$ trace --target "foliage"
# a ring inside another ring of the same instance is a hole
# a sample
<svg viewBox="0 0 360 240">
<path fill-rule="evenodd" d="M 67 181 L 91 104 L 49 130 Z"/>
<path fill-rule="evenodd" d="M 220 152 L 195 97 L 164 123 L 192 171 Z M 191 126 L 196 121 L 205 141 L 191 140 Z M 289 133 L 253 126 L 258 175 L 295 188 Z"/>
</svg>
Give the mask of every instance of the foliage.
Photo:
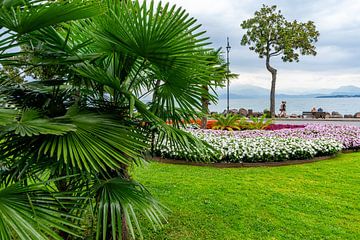
<svg viewBox="0 0 360 240">
<path fill-rule="evenodd" d="M 359 205 L 360 199 L 359 171 L 360 167 L 360 153 L 348 153 L 329 160 L 306 164 L 280 167 L 234 168 L 222 168 L 187 166 L 168 164 L 153 163 L 145 169 L 139 168 L 135 169 L 135 178 L 139 181 L 144 182 L 151 192 L 171 209 L 168 219 L 171 224 L 167 224 L 164 228 L 158 231 L 153 231 L 150 224 L 144 230 L 144 238 L 149 240 L 166 239 L 172 240 L 183 239 L 193 240 L 204 239 L 277 239 L 281 240 L 290 239 L 296 240 L 307 239 L 311 240 L 327 238 L 332 239 L 360 239 L 359 221 L 360 211 Z"/>
<path fill-rule="evenodd" d="M 12 79 L 12 81 L 17 83 L 21 83 L 24 81 L 23 77 L 22 77 L 19 69 L 15 67 L 5 66 L 1 67 L 0 65 L 0 82 L 4 81 L 6 79 Z"/>
<path fill-rule="evenodd" d="M 213 66 L 209 66 L 209 67 L 213 67 L 214 71 L 213 76 L 211 76 L 213 80 L 213 86 L 209 85 L 203 85 L 202 87 L 206 94 L 203 95 L 201 101 L 202 99 L 202 104 L 203 112 L 205 113 L 202 117 L 201 125 L 200 123 L 201 128 L 207 128 L 207 123 L 208 119 L 207 116 L 209 113 L 209 104 L 212 103 L 217 103 L 213 100 L 209 99 L 207 95 L 208 95 L 209 91 L 212 92 L 216 93 L 214 88 L 220 87 L 224 87 L 225 82 L 226 80 L 230 80 L 235 78 L 239 75 L 238 74 L 230 73 L 227 69 L 227 65 L 224 59 L 221 55 L 222 54 L 221 49 L 216 50 L 218 51 L 210 51 L 204 53 L 205 56 L 214 62 Z"/>
<path fill-rule="evenodd" d="M 265 114 L 260 117 L 250 117 L 250 119 L 251 121 L 247 123 L 246 129 L 251 129 L 262 130 L 267 128 L 273 122 L 272 119 L 265 119 L 268 117 Z"/>
<path fill-rule="evenodd" d="M 269 6 L 263 5 L 261 9 L 255 12 L 254 17 L 251 18 L 242 22 L 241 26 L 246 32 L 243 36 L 241 42 L 242 45 L 249 45 L 249 49 L 258 54 L 260 58 L 266 58 L 266 68 L 272 75 L 270 107 L 270 112 L 272 116 L 275 116 L 275 91 L 277 70 L 270 65 L 270 59 L 277 56 L 281 56 L 281 59 L 285 62 L 299 61 L 299 55 L 316 55 L 316 49 L 314 45 L 318 40 L 319 34 L 315 27 L 314 22 L 310 21 L 304 23 L 296 21 L 287 21 L 280 11 L 278 11 L 276 6 Z"/>
<path fill-rule="evenodd" d="M 266 119 L 266 115 L 262 115 L 264 116 L 258 118 L 256 117 L 250 117 L 250 121 L 249 122 L 247 118 L 234 114 L 230 114 L 222 115 L 224 114 L 214 115 L 213 117 L 215 120 L 211 128 L 214 130 L 226 130 L 230 131 L 237 130 L 260 130 L 265 129 L 272 123 L 272 119 Z"/>
<path fill-rule="evenodd" d="M 271 118 L 271 115 L 270 110 L 266 109 L 265 108 L 263 112 L 266 117 L 267 118 Z"/>
<path fill-rule="evenodd" d="M 125 239 L 136 236 L 135 230 L 141 235 L 137 214 L 144 216 L 156 227 L 164 221 L 164 209 L 141 184 L 130 179 L 127 169 L 134 165 L 142 165 L 151 148 L 152 137 L 156 132 L 157 142 L 165 140 L 179 149 L 197 148 L 198 154 L 204 154 L 209 146 L 178 127 L 188 120 L 195 118 L 202 109 L 201 100 L 205 93 L 208 99 L 216 99 L 200 87 L 204 85 L 212 86 L 214 81 L 214 58 L 205 58 L 203 52 L 213 50 L 204 48 L 209 44 L 195 19 L 189 17 L 185 10 L 174 6 L 134 1 L 97 0 L 89 1 L 1 1 L 0 24 L 2 30 L 0 44 L 0 65 L 14 67 L 34 77 L 34 81 L 19 83 L 7 76 L 1 75 L 0 98 L 15 108 L 9 109 L 0 109 L 0 163 L 1 171 L 0 206 L 5 210 L 0 213 L 0 237 L 6 239 L 76 239 L 84 236 L 83 229 L 79 227 L 86 212 L 97 226 L 90 235 L 97 239 Z M 151 94 L 155 96 L 149 106 L 142 102 L 143 97 Z M 32 185 L 44 187 L 41 191 L 33 190 Z M 171 127 L 165 121 L 173 122 Z"/>
<path fill-rule="evenodd" d="M 278 56 L 281 56 L 282 60 L 286 62 L 299 61 L 299 55 L 316 55 L 316 51 L 313 43 L 317 42 L 319 36 L 319 32 L 316 29 L 314 22 L 310 21 L 303 23 L 296 21 L 290 22 L 285 19 L 280 10 L 278 11 L 276 6 L 268 6 L 264 5 L 260 10 L 255 12 L 254 17 L 244 21 L 240 26 L 247 31 L 243 37 L 241 43 L 243 45 L 250 45 L 249 49 L 257 53 L 260 58 L 266 58 Z"/>
<path fill-rule="evenodd" d="M 76 208 L 77 204 L 76 199 L 73 199 L 69 194 L 63 193 L 53 194 L 45 186 L 37 185 L 22 186 L 18 183 L 6 187 L 0 190 L 0 230 L 0 236 L 2 240 L 13 239 L 11 232 L 16 232 L 21 239 L 61 239 L 52 229 L 60 229 L 73 235 L 78 236 L 76 230 L 80 230 L 80 227 L 71 222 L 78 219 L 74 215 L 62 213 L 61 215 L 53 209 L 66 207 L 69 208 Z"/>
<path fill-rule="evenodd" d="M 214 123 L 212 129 L 217 130 L 226 130 L 231 131 L 236 130 L 240 130 L 239 121 L 241 118 L 241 117 L 235 114 L 230 114 L 222 115 L 224 114 L 220 114 L 216 116 L 213 117 L 218 121 Z"/>
</svg>

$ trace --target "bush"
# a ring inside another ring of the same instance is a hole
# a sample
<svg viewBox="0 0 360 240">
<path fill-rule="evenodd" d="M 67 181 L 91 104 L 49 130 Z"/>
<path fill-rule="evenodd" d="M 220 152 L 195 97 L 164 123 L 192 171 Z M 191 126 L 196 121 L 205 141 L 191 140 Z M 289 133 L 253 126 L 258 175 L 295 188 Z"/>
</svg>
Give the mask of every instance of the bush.
<svg viewBox="0 0 360 240">
<path fill-rule="evenodd" d="M 232 114 L 222 115 L 223 114 L 219 115 L 213 116 L 215 119 L 215 121 L 211 123 L 211 129 L 216 130 L 226 130 L 230 131 L 239 130 L 261 130 L 265 129 L 271 125 L 272 121 L 272 119 L 266 119 L 266 115 L 261 116 L 263 117 L 258 118 L 254 117 L 250 117 L 250 120 L 244 117 L 240 117 L 239 115 Z"/>
<path fill-rule="evenodd" d="M 232 114 L 222 115 L 223 114 L 215 116 L 214 115 L 215 120 L 218 120 L 213 124 L 212 129 L 217 130 L 226 130 L 231 131 L 236 130 L 240 130 L 239 122 L 242 118 L 240 116 Z"/>
</svg>

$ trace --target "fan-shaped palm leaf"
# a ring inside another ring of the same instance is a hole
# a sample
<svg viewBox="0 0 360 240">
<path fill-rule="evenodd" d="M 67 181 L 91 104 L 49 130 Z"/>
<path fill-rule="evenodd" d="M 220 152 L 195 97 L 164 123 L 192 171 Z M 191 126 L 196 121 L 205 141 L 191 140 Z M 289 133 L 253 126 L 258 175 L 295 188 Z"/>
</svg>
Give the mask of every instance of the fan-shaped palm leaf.
<svg viewBox="0 0 360 240">
<path fill-rule="evenodd" d="M 59 209 L 64 206 L 59 204 L 58 200 L 45 191 L 42 187 L 34 185 L 25 187 L 16 184 L 7 187 L 0 190 L 0 239 L 5 240 L 15 239 L 28 240 L 46 240 L 50 238 L 55 239 L 62 239 L 54 230 L 56 229 L 78 236 L 74 229 L 80 230 L 79 227 L 69 221 L 69 219 L 77 219 L 69 214 L 59 212 Z M 69 200 L 67 204 L 73 204 Z M 70 205 L 66 207 L 71 207 Z"/>
<path fill-rule="evenodd" d="M 4 35 L 10 37 L 0 42 L 0 53 L 20 43 L 30 47 L 24 48 L 25 62 L 10 56 L 24 52 L 0 54 L 1 63 L 25 67 L 32 66 L 41 68 L 59 66 L 70 70 L 39 78 L 37 82 L 13 91 L 3 91 L 8 95 L 5 100 L 12 100 L 22 114 L 14 113 L 0 110 L 1 134 L 0 163 L 4 170 L 0 174 L 0 178 L 7 186 L 15 182 L 39 182 L 41 178 L 66 177 L 74 173 L 78 174 L 80 179 L 76 184 L 67 179 L 53 189 L 54 193 L 71 189 L 74 198 L 85 195 L 97 202 L 96 215 L 98 220 L 97 239 L 120 239 L 121 226 L 127 226 L 134 237 L 134 230 L 139 228 L 135 212 L 139 211 L 153 221 L 156 225 L 160 225 L 163 218 L 161 207 L 140 184 L 114 176 L 126 176 L 127 166 L 144 159 L 143 153 L 149 150 L 150 136 L 156 136 L 156 142 L 169 141 L 177 147 L 196 149 L 206 155 L 209 146 L 180 129 L 167 124 L 166 120 L 172 120 L 175 126 L 197 114 L 197 110 L 201 110 L 201 97 L 205 95 L 211 100 L 212 96 L 203 91 L 202 85 L 212 85 L 217 75 L 213 72 L 216 61 L 200 53 L 208 43 L 199 30 L 200 25 L 182 9 L 174 6 L 134 1 L 104 0 L 102 6 L 106 7 L 106 14 L 86 20 L 76 21 L 66 24 L 61 22 L 95 15 L 101 11 L 97 1 L 74 0 L 70 1 L 15 1 L 17 8 L 4 3 L 0 17 L 0 26 L 8 30 Z M 58 238 L 41 228 L 30 228 L 33 222 L 24 218 L 21 224 L 29 221 L 28 228 L 14 228 L 14 222 L 6 222 L 0 226 L 6 237 L 12 231 L 22 238 L 48 237 Z M 154 98 L 150 107 L 139 100 L 142 93 L 154 94 Z M 44 218 L 50 222 L 48 226 L 65 232 L 54 219 Z M 136 112 L 140 120 L 149 123 L 143 128 L 132 115 Z M 69 88 L 69 97 L 59 97 L 63 87 Z M 0 213 L 0 221 L 10 221 Z M 45 198 L 46 203 L 51 210 L 53 205 Z M 54 216 L 62 216 L 61 208 L 58 213 L 53 212 Z M 28 108 L 34 108 L 38 110 L 23 110 Z M 65 221 L 72 216 L 64 216 Z"/>
<path fill-rule="evenodd" d="M 34 109 L 28 109 L 23 111 L 18 121 L 14 120 L 12 124 L 7 124 L 3 127 L 2 131 L 9 132 L 14 131 L 14 134 L 18 134 L 21 136 L 30 136 L 43 134 L 58 135 L 62 135 L 70 131 L 75 131 L 75 127 L 74 125 L 62 123 L 58 121 L 54 120 L 47 119 L 42 117 L 38 111 Z M 4 124 L 4 122 L 1 123 Z"/>
<path fill-rule="evenodd" d="M 89 35 L 93 35 L 96 40 L 94 46 L 98 51 L 130 55 L 135 59 L 134 66 L 135 74 L 130 70 L 123 81 L 124 76 L 115 75 L 121 79 L 120 83 L 136 82 L 130 86 L 142 85 L 136 78 L 142 75 L 138 72 L 146 72 L 145 68 L 155 75 L 154 80 L 159 82 L 158 86 L 150 85 L 153 89 L 147 89 L 155 94 L 156 98 L 154 111 L 160 109 L 163 114 L 167 112 L 170 116 L 160 116 L 165 119 L 187 118 L 187 115 L 180 115 L 176 108 L 181 108 L 190 115 L 194 115 L 196 110 L 201 111 L 201 101 L 199 93 L 203 92 L 201 85 L 210 85 L 213 70 L 206 66 L 211 65 L 209 59 L 199 53 L 204 51 L 201 47 L 208 44 L 205 38 L 201 38 L 204 32 L 196 32 L 199 27 L 194 19 L 189 17 L 183 9 L 160 4 L 156 8 L 153 2 L 141 4 L 137 1 L 128 3 L 124 1 L 113 5 L 108 14 L 98 18 L 89 25 Z"/>
<path fill-rule="evenodd" d="M 15 121 L 15 119 L 18 115 L 18 111 L 11 109 L 6 109 L 0 108 L 0 126 L 4 126 L 11 123 Z"/>
<path fill-rule="evenodd" d="M 88 171 L 98 171 L 110 169 L 120 169 L 123 164 L 129 164 L 142 158 L 142 154 L 146 148 L 146 142 L 143 135 L 138 134 L 128 127 L 108 117 L 91 114 L 78 114 L 75 116 L 69 116 L 69 122 L 76 126 L 76 130 L 61 136 L 48 135 L 43 138 L 41 146 L 39 149 L 39 156 L 45 155 L 51 157 L 56 157 L 58 161 L 64 161 L 65 164 L 69 164 L 79 169 L 84 169 Z"/>
<path fill-rule="evenodd" d="M 37 1 L 14 1 L 14 5 L 8 1 L 4 4 L 0 5 L 1 9 L 0 14 L 0 26 L 8 29 L 20 34 L 28 33 L 38 29 L 71 20 L 86 18 L 102 13 L 100 1 L 93 0 L 91 1 L 74 0 L 70 1 Z"/>
<path fill-rule="evenodd" d="M 96 239 L 101 239 L 105 240 L 110 239 L 121 239 L 123 223 L 122 218 L 124 215 L 128 227 L 132 236 L 135 237 L 134 229 L 137 229 L 141 235 L 141 231 L 136 213 L 134 212 L 140 212 L 150 220 L 154 227 L 161 226 L 164 219 L 164 207 L 154 199 L 148 191 L 139 183 L 118 178 L 114 178 L 100 183 L 94 186 L 93 188 L 95 192 L 94 195 L 98 197 L 99 201 L 96 208 L 97 222 L 97 234 Z"/>
</svg>

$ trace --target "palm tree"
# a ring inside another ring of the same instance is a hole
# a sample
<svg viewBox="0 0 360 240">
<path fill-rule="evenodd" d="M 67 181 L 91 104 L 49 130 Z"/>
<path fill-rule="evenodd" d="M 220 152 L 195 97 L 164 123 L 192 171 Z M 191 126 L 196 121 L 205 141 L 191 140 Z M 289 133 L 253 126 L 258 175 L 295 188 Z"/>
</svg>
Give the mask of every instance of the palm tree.
<svg viewBox="0 0 360 240">
<path fill-rule="evenodd" d="M 209 107 L 210 103 L 216 103 L 217 99 L 212 96 L 208 91 L 215 93 L 214 87 L 216 88 L 220 87 L 224 87 L 224 84 L 227 79 L 234 79 L 238 77 L 238 74 L 232 73 L 227 72 L 227 65 L 225 61 L 221 55 L 221 49 L 217 49 L 219 50 L 206 51 L 202 54 L 208 58 L 208 68 L 212 69 L 212 73 L 210 77 L 212 82 L 208 85 L 202 85 L 204 92 L 201 99 L 202 105 L 203 115 L 201 119 L 201 128 L 205 130 L 207 123 L 207 119 L 209 112 Z"/>
<path fill-rule="evenodd" d="M 202 105 L 202 107 L 204 114 L 201 119 L 201 128 L 205 130 L 207 123 L 207 116 L 209 113 L 209 106 L 211 102 L 215 102 L 211 100 L 213 99 L 209 99 L 209 91 L 210 91 L 209 87 L 211 88 L 212 86 L 219 87 L 223 87 L 224 83 L 226 79 L 226 64 L 225 64 L 223 59 L 220 54 L 221 53 L 221 49 L 215 50 L 217 51 L 203 52 L 205 53 L 203 54 L 209 58 L 209 64 L 213 65 L 208 67 L 213 67 L 213 74 L 212 78 L 213 82 L 212 85 L 203 85 L 202 87 L 205 93 L 203 94 L 201 99 Z M 210 89 L 214 92 L 215 92 L 215 89 Z"/>
<path fill-rule="evenodd" d="M 0 63 L 4 66 L 18 66 L 25 75 L 34 71 L 52 74 L 38 74 L 38 78 L 30 82 L 16 83 L 6 75 L 1 77 L 1 97 L 10 107 L 0 109 L 0 180 L 0 239 L 74 239 L 86 237 L 100 239 L 127 239 L 136 236 L 135 229 L 141 237 L 138 213 L 147 218 L 156 226 L 161 226 L 165 218 L 163 206 L 153 198 L 143 185 L 131 179 L 127 167 L 144 163 L 146 154 L 150 151 L 151 136 L 155 136 L 157 142 L 168 141 L 182 148 L 193 147 L 205 153 L 207 146 L 179 128 L 187 120 L 198 116 L 202 109 L 201 97 L 207 94 L 202 85 L 212 85 L 213 63 L 200 52 L 208 43 L 196 22 L 183 10 L 174 6 L 134 1 L 98 0 L 85 2 L 81 0 L 63 1 L 47 1 L 29 0 L 25 1 L 1 1 L 0 24 L 1 29 L 0 52 Z M 149 107 L 144 103 L 143 96 L 155 95 Z M 82 226 L 90 230 L 85 233 Z M 174 126 L 167 125 L 170 120 Z"/>
</svg>

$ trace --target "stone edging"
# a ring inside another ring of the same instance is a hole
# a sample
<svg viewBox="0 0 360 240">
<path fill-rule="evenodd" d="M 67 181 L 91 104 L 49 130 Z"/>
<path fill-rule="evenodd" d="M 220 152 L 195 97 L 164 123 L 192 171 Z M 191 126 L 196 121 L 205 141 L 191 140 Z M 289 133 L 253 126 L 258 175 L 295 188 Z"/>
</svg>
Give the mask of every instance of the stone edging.
<svg viewBox="0 0 360 240">
<path fill-rule="evenodd" d="M 246 163 L 211 163 L 193 162 L 181 160 L 170 159 L 166 159 L 158 157 L 151 158 L 150 160 L 162 163 L 181 165 L 200 166 L 210 167 L 221 168 L 239 168 L 262 167 L 274 167 L 283 166 L 296 165 L 316 162 L 335 158 L 338 155 L 333 155 L 329 156 L 321 157 L 316 157 L 312 159 L 298 160 L 291 160 L 279 162 L 268 162 Z M 351 151 L 347 150 L 342 152 L 344 153 L 348 153 L 353 152 L 355 151 Z"/>
</svg>

